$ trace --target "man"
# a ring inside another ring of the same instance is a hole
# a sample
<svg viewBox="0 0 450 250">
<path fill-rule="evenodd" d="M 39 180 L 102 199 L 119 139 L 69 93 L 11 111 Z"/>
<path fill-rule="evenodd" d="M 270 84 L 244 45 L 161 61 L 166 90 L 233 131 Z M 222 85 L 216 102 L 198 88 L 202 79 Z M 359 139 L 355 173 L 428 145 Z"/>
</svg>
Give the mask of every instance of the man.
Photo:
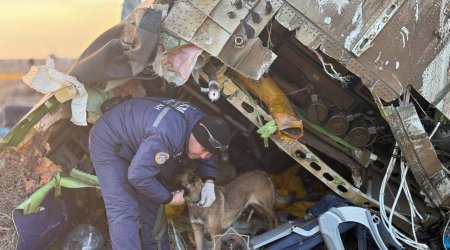
<svg viewBox="0 0 450 250">
<path fill-rule="evenodd" d="M 214 200 L 215 158 L 211 156 L 227 149 L 230 135 L 229 126 L 220 118 L 206 115 L 196 107 L 187 102 L 170 99 L 152 97 L 132 99 L 118 105 L 105 112 L 95 124 L 91 130 L 89 147 L 92 161 L 98 177 L 106 209 L 109 225 L 109 229 L 112 245 L 115 250 L 157 249 L 157 243 L 152 234 L 152 229 L 157 217 L 158 208 L 160 204 L 180 205 L 184 203 L 183 192 L 172 192 L 162 184 L 162 180 L 168 180 L 176 166 L 179 159 L 184 156 L 192 160 L 200 160 L 204 183 L 201 194 L 200 206 L 209 207 Z M 168 237 L 166 232 L 159 243 L 161 249 L 169 249 Z M 141 228 L 141 242 L 139 236 L 139 224 Z"/>
</svg>

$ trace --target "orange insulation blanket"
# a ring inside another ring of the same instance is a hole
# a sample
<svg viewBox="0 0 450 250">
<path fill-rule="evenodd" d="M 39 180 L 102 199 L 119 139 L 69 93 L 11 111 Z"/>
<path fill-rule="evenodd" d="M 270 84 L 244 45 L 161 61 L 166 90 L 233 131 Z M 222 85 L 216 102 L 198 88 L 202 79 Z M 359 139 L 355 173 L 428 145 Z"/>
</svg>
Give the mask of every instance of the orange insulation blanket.
<svg viewBox="0 0 450 250">
<path fill-rule="evenodd" d="M 276 122 L 280 138 L 290 140 L 288 139 L 296 140 L 303 136 L 303 126 L 302 121 L 297 118 L 289 101 L 285 95 L 274 80 L 269 77 L 262 77 L 258 82 L 251 82 L 251 80 L 239 74 L 235 73 L 234 76 L 249 90 L 256 96 L 262 100 L 269 109 L 270 113 Z"/>
</svg>

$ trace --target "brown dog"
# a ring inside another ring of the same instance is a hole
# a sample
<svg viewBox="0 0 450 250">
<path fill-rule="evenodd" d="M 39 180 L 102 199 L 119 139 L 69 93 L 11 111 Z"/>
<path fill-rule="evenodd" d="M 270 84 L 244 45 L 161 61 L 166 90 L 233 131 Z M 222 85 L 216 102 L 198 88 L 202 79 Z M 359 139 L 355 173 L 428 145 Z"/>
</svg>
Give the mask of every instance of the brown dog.
<svg viewBox="0 0 450 250">
<path fill-rule="evenodd" d="M 194 168 L 186 168 L 177 176 L 177 180 L 187 191 L 185 194 L 185 199 L 188 206 L 190 221 L 194 231 L 195 242 L 198 249 L 203 249 L 203 229 L 205 226 L 213 240 L 215 235 L 221 235 L 224 229 L 228 227 L 239 217 L 246 207 L 251 205 L 259 212 L 266 215 L 268 217 L 271 227 L 278 225 L 278 219 L 274 207 L 274 188 L 273 184 L 266 173 L 256 170 L 242 174 L 231 181 L 223 187 L 215 186 L 216 199 L 210 207 L 206 208 L 200 207 L 196 204 L 200 199 L 202 185 L 202 181 Z"/>
</svg>

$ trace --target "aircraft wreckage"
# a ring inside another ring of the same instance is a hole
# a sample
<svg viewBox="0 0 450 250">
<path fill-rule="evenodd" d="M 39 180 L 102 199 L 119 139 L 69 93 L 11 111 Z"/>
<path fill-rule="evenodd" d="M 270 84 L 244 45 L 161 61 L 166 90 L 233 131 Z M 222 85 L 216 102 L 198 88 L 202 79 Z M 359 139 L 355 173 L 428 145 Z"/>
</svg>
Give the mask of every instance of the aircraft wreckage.
<svg viewBox="0 0 450 250">
<path fill-rule="evenodd" d="M 293 234 L 305 236 L 321 235 L 329 249 L 344 249 L 337 229 L 339 223 L 352 222 L 365 226 L 379 248 L 439 249 L 450 244 L 447 231 L 450 203 L 450 126 L 447 119 L 450 115 L 450 53 L 449 30 L 450 5 L 449 1 L 389 0 L 372 1 L 322 0 L 177 0 L 142 4 L 120 23 L 99 36 L 81 55 L 67 74 L 55 70 L 50 58 L 46 65 L 34 67 L 24 78 L 24 82 L 47 95 L 2 139 L 2 168 L 17 167 L 26 153 L 33 149 L 33 160 L 25 163 L 45 174 L 29 173 L 23 180 L 26 185 L 24 202 L 14 210 L 12 215 L 19 237 L 17 249 L 45 249 L 72 227 L 71 221 L 84 202 L 76 190 L 97 190 L 98 183 L 89 163 L 88 137 L 90 126 L 102 115 L 101 104 L 114 97 L 127 96 L 140 97 L 150 95 L 190 100 L 211 113 L 221 116 L 231 125 L 236 142 L 222 158 L 235 165 L 237 171 L 259 164 L 267 170 L 274 170 L 294 161 L 348 203 L 349 207 L 330 209 L 319 216 L 318 226 L 310 231 L 292 223 L 249 239 L 253 247 L 271 247 Z M 256 136 L 256 130 L 271 142 Z"/>
</svg>

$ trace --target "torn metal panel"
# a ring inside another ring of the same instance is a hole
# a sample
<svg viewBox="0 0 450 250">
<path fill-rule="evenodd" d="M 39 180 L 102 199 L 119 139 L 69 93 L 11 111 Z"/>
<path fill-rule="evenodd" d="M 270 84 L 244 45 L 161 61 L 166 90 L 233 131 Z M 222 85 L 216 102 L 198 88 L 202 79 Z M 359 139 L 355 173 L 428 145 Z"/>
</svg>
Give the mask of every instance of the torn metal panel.
<svg viewBox="0 0 450 250">
<path fill-rule="evenodd" d="M 443 171 L 441 163 L 437 157 L 435 150 L 429 139 L 428 135 L 424 129 L 415 109 L 414 105 L 411 103 L 405 106 L 397 107 L 389 106 L 383 108 L 384 114 L 402 151 L 403 156 L 405 157 L 418 183 L 422 189 L 436 206 L 450 206 L 450 180 Z"/>
<path fill-rule="evenodd" d="M 338 44 L 333 41 L 329 40 L 324 40 L 320 46 L 320 50 L 325 54 L 335 59 L 343 65 L 347 65 L 353 57 L 353 55 L 340 47 Z"/>
<path fill-rule="evenodd" d="M 447 20 L 447 15 L 443 20 L 441 12 L 444 12 L 443 1 L 409 1 L 404 3 L 377 37 L 371 48 L 361 55 L 359 61 L 377 75 L 381 76 L 390 75 L 399 83 L 404 87 L 411 85 L 432 104 L 440 101 L 437 95 L 446 89 L 447 84 L 447 68 L 449 60 L 450 51 L 448 48 L 448 35 L 444 33 L 439 36 L 439 30 L 443 21 Z M 437 105 L 439 110 L 448 115 L 450 114 L 445 105 L 441 106 Z M 442 96 L 442 100 L 447 98 Z"/>
<path fill-rule="evenodd" d="M 287 0 L 277 16 L 277 20 L 290 30 L 297 29 L 296 38 L 305 45 L 315 50 L 320 42 L 320 48 L 326 54 L 336 59 L 358 76 L 362 78 L 364 84 L 371 90 L 373 95 L 381 98 L 386 101 L 392 101 L 400 96 L 406 86 L 411 85 L 446 116 L 450 116 L 450 99 L 447 68 L 449 63 L 450 51 L 448 41 L 448 19 L 449 5 L 448 1 L 404 1 L 400 0 L 372 1 L 367 2 L 359 1 L 342 1 L 338 0 L 326 1 L 310 0 L 302 3 L 291 0 Z M 352 55 L 360 55 L 359 59 L 352 57 Z"/>
<path fill-rule="evenodd" d="M 360 62 L 360 60 L 355 59 L 351 59 L 346 66 L 352 72 L 360 77 L 363 84 L 371 91 L 372 95 L 379 97 L 386 101 L 392 101 L 399 97 L 404 91 L 403 87 L 398 80 L 392 80 L 392 74 L 391 77 L 391 81 L 385 81 L 368 67 Z M 388 74 L 384 76 L 389 76 Z"/>
<path fill-rule="evenodd" d="M 257 47 L 260 43 L 262 48 L 262 44 L 260 40 L 256 38 L 252 38 L 254 39 L 250 39 L 246 40 L 246 41 L 242 47 L 236 47 L 235 42 L 235 41 L 230 39 L 226 44 L 223 49 L 219 55 L 219 56 L 224 62 L 227 66 L 231 66 L 233 68 L 237 68 L 243 60 L 249 53 L 255 45 L 255 43 Z M 232 37 L 243 37 L 243 30 L 242 32 L 235 35 Z"/>
<path fill-rule="evenodd" d="M 331 189 L 344 198 L 357 205 L 364 206 L 378 210 L 379 204 L 376 200 L 366 195 L 354 187 L 312 152 L 304 145 L 298 141 L 290 141 L 282 140 L 275 134 L 270 137 L 275 144 L 316 177 Z M 231 104 L 254 124 L 259 127 L 261 126 L 258 121 L 257 117 L 257 113 L 262 116 L 265 121 L 273 119 L 258 105 L 252 106 L 253 101 L 230 79 L 221 74 L 219 81 L 223 86 L 223 94 Z M 407 231 L 409 231 L 410 226 L 407 218 L 395 212 L 394 221 L 397 225 Z M 250 110 L 243 107 L 254 107 Z M 388 207 L 386 211 L 391 211 Z M 253 109 L 256 108 L 258 112 Z"/>
<path fill-rule="evenodd" d="M 350 52 L 368 32 L 369 34 L 372 27 L 373 30 L 373 25 L 382 14 L 380 11 L 392 5 L 392 2 L 398 2 L 394 0 L 370 1 L 364 1 L 360 0 L 356 1 L 338 0 L 323 1 L 319 0 L 311 0 L 303 1 L 287 0 L 287 2 L 305 16 L 321 30 L 325 32 L 334 41 L 342 45 Z"/>
<path fill-rule="evenodd" d="M 221 0 L 188 0 L 192 3 L 201 11 L 207 15 L 213 10 L 220 1 Z"/>
<path fill-rule="evenodd" d="M 211 19 L 207 17 L 204 21 L 199 28 L 192 39 L 191 42 L 207 52 L 213 56 L 217 57 L 224 46 L 231 36 L 228 32 Z"/>
<path fill-rule="evenodd" d="M 415 88 L 423 97 L 438 109 L 447 117 L 450 117 L 450 67 L 449 69 L 450 61 L 450 43 L 448 40 L 447 43 L 441 51 L 434 59 L 425 69 L 422 74 L 422 86 L 415 85 Z"/>
<path fill-rule="evenodd" d="M 258 79 L 268 70 L 270 66 L 277 56 L 268 49 L 262 46 L 262 41 L 256 38 L 254 38 L 246 41 L 245 45 L 242 48 L 236 47 L 234 40 L 230 39 L 225 46 L 221 52 L 219 56 L 223 61 L 226 65 L 236 70 L 246 76 L 254 80 Z"/>
<path fill-rule="evenodd" d="M 270 13 L 265 12 L 266 2 L 267 1 L 261 0 L 258 1 L 255 1 L 252 10 L 260 15 L 261 19 L 261 21 L 257 23 L 253 22 L 251 16 L 247 15 L 246 19 L 247 23 L 251 25 L 255 30 L 257 35 L 261 33 L 266 27 L 274 15 L 281 7 L 284 1 L 280 0 L 270 0 L 271 6 L 272 4 L 272 9 Z M 247 2 L 251 3 L 251 0 Z"/>
<path fill-rule="evenodd" d="M 300 26 L 303 21 L 304 20 L 302 16 L 298 14 L 298 11 L 289 4 L 285 3 L 280 9 L 275 17 L 276 19 L 279 23 L 290 31 L 292 31 L 300 27 Z"/>
<path fill-rule="evenodd" d="M 233 5 L 227 0 L 203 1 L 205 0 L 179 0 L 174 5 L 163 23 L 163 27 L 170 32 L 195 45 L 221 60 L 228 66 L 234 69 L 245 76 L 255 80 L 259 79 L 272 63 L 276 57 L 270 50 L 263 48 L 259 38 L 248 37 L 240 21 L 241 19 L 253 29 L 256 37 L 266 26 L 271 19 L 282 5 L 282 0 L 270 0 L 272 7 L 272 11 L 265 11 L 266 1 L 261 0 L 257 1 L 243 2 L 244 6 L 240 9 Z M 260 18 L 256 21 L 251 18 L 250 9 Z M 229 15 L 230 10 L 233 14 Z"/>
<path fill-rule="evenodd" d="M 161 32 L 160 39 L 160 41 L 164 47 L 166 51 L 169 51 L 179 46 L 182 46 L 188 43 L 184 40 L 180 38 L 166 32 Z"/>
<path fill-rule="evenodd" d="M 231 34 L 237 29 L 240 24 L 240 20 L 245 18 L 248 14 L 248 10 L 245 8 L 241 8 L 239 9 L 232 6 L 229 1 L 219 1 L 215 9 L 210 13 L 210 17 L 215 21 L 218 23 Z M 235 16 L 234 18 L 230 18 L 227 13 L 231 11 L 232 11 L 234 12 Z"/>
<path fill-rule="evenodd" d="M 203 13 L 200 9 L 196 8 L 190 1 L 185 0 L 181 0 L 176 2 L 165 19 L 163 23 L 163 27 L 168 30 L 174 33 L 178 36 L 188 41 L 191 41 L 199 27 L 201 26 L 207 15 Z"/>
<path fill-rule="evenodd" d="M 317 49 L 323 41 L 324 37 L 323 33 L 318 30 L 314 25 L 308 22 L 303 22 L 300 26 L 296 31 L 296 36 L 295 34 L 296 39 L 306 46 L 313 50 Z"/>
<path fill-rule="evenodd" d="M 290 31 L 296 30 L 296 39 L 306 46 L 312 49 L 317 49 L 323 40 L 325 40 L 325 36 L 316 25 L 309 21 L 308 22 L 306 17 L 297 9 L 290 4 L 285 2 L 280 10 L 276 16 L 276 20 L 282 25 Z"/>
<path fill-rule="evenodd" d="M 399 97 L 403 92 L 403 88 L 401 88 L 401 86 L 398 82 L 394 81 L 395 84 L 387 84 L 383 81 L 377 80 L 373 85 L 371 92 L 373 95 L 381 98 L 387 101 L 392 101 Z M 395 87 L 399 87 L 396 90 Z"/>
<path fill-rule="evenodd" d="M 312 49 L 320 48 L 323 52 L 337 60 L 362 79 L 363 84 L 369 88 L 373 95 L 389 102 L 394 100 L 400 96 L 408 85 L 412 85 L 419 93 L 445 115 L 450 118 L 450 85 L 448 81 L 448 66 L 450 62 L 450 43 L 448 39 L 450 3 L 446 1 L 413 1 L 395 0 L 373 1 L 359 1 L 333 0 L 328 1 L 310 0 L 303 2 L 291 0 L 286 0 L 276 17 L 277 21 L 290 30 L 296 30 L 296 38 L 303 44 Z M 354 55 L 361 56 L 355 59 Z"/>
<path fill-rule="evenodd" d="M 249 78 L 254 79 L 258 79 L 262 77 L 264 73 L 268 71 L 270 66 L 277 57 L 277 55 L 273 53 L 262 45 L 261 40 L 258 39 L 252 47 L 248 54 L 243 58 L 238 67 L 234 68 L 237 70 L 247 72 Z"/>
<path fill-rule="evenodd" d="M 403 86 L 393 74 L 385 71 L 384 74 L 378 74 L 378 70 L 374 70 L 360 62 L 360 60 L 355 58 L 352 54 L 343 48 L 343 46 L 334 40 L 335 38 L 330 36 L 329 30 L 325 30 L 321 29 L 320 25 L 316 23 L 312 23 L 306 15 L 298 10 L 293 9 L 291 5 L 287 7 L 283 7 L 282 10 L 287 9 L 289 10 L 283 18 L 282 14 L 277 15 L 277 20 L 279 20 L 289 29 L 293 27 L 297 27 L 295 38 L 306 46 L 313 50 L 320 48 L 324 53 L 336 59 L 348 69 L 362 79 L 362 83 L 371 90 L 372 94 L 381 98 L 386 101 L 392 101 L 399 97 L 403 92 Z M 289 20 L 289 14 L 293 18 Z M 297 21 L 292 22 L 293 19 Z M 288 25 L 293 25 L 292 27 Z"/>
<path fill-rule="evenodd" d="M 369 48 L 372 46 L 372 42 L 394 14 L 399 8 L 401 4 L 403 4 L 404 0 L 391 0 L 381 11 L 376 19 L 370 26 L 368 29 L 351 50 L 356 56 L 359 56 Z"/>
</svg>

